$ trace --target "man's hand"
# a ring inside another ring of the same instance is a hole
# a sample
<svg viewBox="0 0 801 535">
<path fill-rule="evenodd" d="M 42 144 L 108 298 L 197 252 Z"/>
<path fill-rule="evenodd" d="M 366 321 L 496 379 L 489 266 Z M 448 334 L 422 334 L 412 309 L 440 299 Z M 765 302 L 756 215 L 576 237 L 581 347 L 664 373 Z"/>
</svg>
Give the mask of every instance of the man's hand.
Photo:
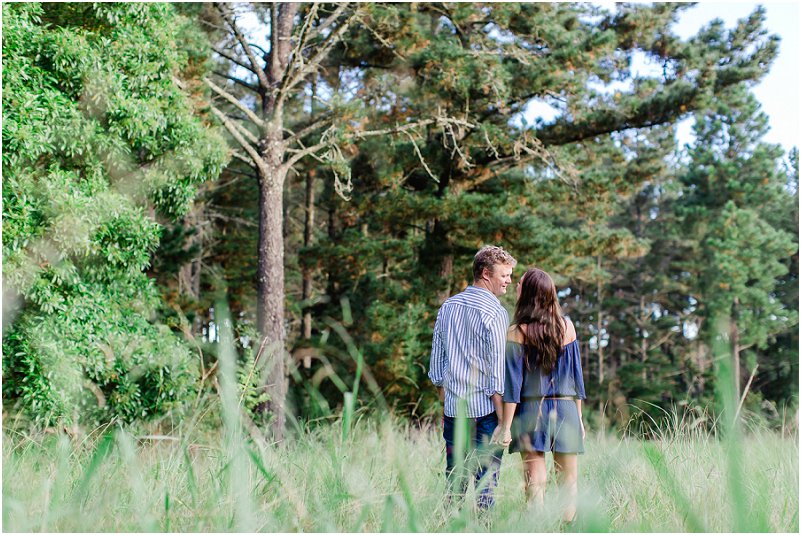
<svg viewBox="0 0 801 535">
<path fill-rule="evenodd" d="M 512 440 L 511 430 L 498 425 L 493 432 L 493 434 L 490 443 L 493 444 L 498 444 L 504 448 L 508 447 Z"/>
<path fill-rule="evenodd" d="M 490 444 L 501 444 L 500 439 L 500 438 L 502 434 L 502 427 L 501 425 L 497 425 L 494 430 L 492 436 L 490 440 Z"/>
</svg>

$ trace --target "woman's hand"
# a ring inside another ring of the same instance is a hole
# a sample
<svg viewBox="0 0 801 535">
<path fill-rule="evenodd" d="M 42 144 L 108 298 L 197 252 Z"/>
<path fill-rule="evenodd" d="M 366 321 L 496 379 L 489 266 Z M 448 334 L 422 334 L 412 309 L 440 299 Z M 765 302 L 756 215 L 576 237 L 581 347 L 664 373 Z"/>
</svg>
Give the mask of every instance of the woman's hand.
<svg viewBox="0 0 801 535">
<path fill-rule="evenodd" d="M 583 440 L 586 439 L 586 433 L 584 424 L 582 418 L 580 418 L 580 422 L 582 438 Z"/>
<path fill-rule="evenodd" d="M 505 448 L 509 446 L 512 440 L 511 429 L 503 427 L 500 440 L 500 444 Z"/>
<path fill-rule="evenodd" d="M 495 429 L 491 438 L 490 443 L 497 444 L 505 448 L 511 443 L 511 430 L 502 426 L 503 425 L 498 425 Z"/>
</svg>

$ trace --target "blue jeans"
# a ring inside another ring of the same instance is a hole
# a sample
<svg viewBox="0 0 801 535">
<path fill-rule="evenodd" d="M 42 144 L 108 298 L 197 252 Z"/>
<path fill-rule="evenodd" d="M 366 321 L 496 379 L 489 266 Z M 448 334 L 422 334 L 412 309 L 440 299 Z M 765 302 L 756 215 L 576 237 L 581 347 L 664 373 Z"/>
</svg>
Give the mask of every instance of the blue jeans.
<svg viewBox="0 0 801 535">
<path fill-rule="evenodd" d="M 446 445 L 446 473 L 450 496 L 462 497 L 467 490 L 468 482 L 472 472 L 478 492 L 478 505 L 482 510 L 494 506 L 494 491 L 498 484 L 498 473 L 501 465 L 502 447 L 488 444 L 498 423 L 496 414 L 492 413 L 484 417 L 459 419 L 445 415 L 443 435 Z M 464 438 L 461 442 L 464 449 L 461 453 L 461 458 L 457 457 L 456 444 L 457 426 L 460 422 L 463 426 Z"/>
</svg>

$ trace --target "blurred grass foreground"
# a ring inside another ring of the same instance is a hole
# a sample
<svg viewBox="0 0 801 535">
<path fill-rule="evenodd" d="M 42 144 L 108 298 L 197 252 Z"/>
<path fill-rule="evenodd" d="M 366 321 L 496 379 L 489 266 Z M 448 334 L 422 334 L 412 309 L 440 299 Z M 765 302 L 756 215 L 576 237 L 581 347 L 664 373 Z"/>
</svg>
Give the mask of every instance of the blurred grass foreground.
<svg viewBox="0 0 801 535">
<path fill-rule="evenodd" d="M 241 405 L 245 394 L 238 383 L 230 322 L 223 322 L 217 392 L 200 397 L 188 416 L 173 424 L 168 434 L 114 423 L 88 431 L 63 427 L 36 430 L 20 420 L 5 418 L 3 429 L 3 530 L 18 532 L 149 531 L 208 532 L 299 531 L 348 532 L 551 532 L 555 531 L 716 532 L 798 532 L 799 490 L 798 426 L 794 419 L 778 431 L 742 419 L 733 388 L 720 390 L 721 411 L 712 419 L 705 411 L 688 406 L 613 433 L 599 430 L 589 432 L 585 454 L 579 458 L 579 498 L 577 522 L 561 525 L 561 504 L 552 468 L 543 509 L 525 503 L 519 454 L 504 455 L 495 509 L 480 515 L 473 509 L 474 496 L 469 493 L 462 504 L 445 502 L 444 449 L 440 426 L 416 425 L 392 415 L 378 389 L 366 379 L 359 350 L 349 345 L 358 369 L 351 388 L 344 384 L 342 414 L 307 423 L 291 419 L 288 435 L 281 443 L 269 443 Z M 379 409 L 356 409 L 354 403 L 362 379 L 369 385 Z M 726 359 L 718 359 L 721 384 L 734 385 Z"/>
<path fill-rule="evenodd" d="M 327 425 L 298 433 L 283 445 L 264 447 L 236 436 L 185 433 L 175 437 L 134 437 L 120 429 L 75 439 L 64 435 L 29 435 L 8 430 L 3 443 L 3 531 L 349 531 L 437 531 L 547 532 L 559 530 L 559 513 L 554 482 L 549 482 L 545 508 L 541 512 L 524 504 L 519 455 L 504 455 L 496 508 L 483 519 L 468 505 L 454 508 L 444 503 L 443 452 L 439 429 L 417 428 L 397 422 L 362 419 L 355 422 L 351 434 L 343 442 L 340 425 Z M 589 436 L 587 454 L 580 459 L 579 524 L 570 530 L 664 532 L 701 531 L 798 532 L 798 437 L 756 432 L 742 441 L 737 478 L 732 478 L 731 450 L 724 441 L 687 430 L 647 442 L 598 434 Z"/>
<path fill-rule="evenodd" d="M 470 506 L 449 506 L 444 502 L 443 447 L 439 429 L 414 427 L 391 419 L 357 418 L 346 435 L 340 421 L 299 430 L 281 445 L 268 445 L 248 438 L 231 423 L 217 432 L 200 429 L 196 419 L 182 426 L 174 436 L 133 436 L 122 429 L 101 429 L 80 438 L 54 433 L 33 435 L 6 428 L 3 444 L 3 531 L 374 531 L 406 532 L 431 531 L 549 532 L 561 530 L 555 482 L 549 482 L 544 511 L 525 505 L 519 455 L 504 455 L 496 508 L 484 517 L 476 515 Z M 587 454 L 580 458 L 579 521 L 569 531 L 712 532 L 746 531 L 798 532 L 798 438 L 765 431 L 742 434 L 736 443 L 683 425 L 665 430 L 648 441 L 595 433 L 588 437 Z"/>
</svg>

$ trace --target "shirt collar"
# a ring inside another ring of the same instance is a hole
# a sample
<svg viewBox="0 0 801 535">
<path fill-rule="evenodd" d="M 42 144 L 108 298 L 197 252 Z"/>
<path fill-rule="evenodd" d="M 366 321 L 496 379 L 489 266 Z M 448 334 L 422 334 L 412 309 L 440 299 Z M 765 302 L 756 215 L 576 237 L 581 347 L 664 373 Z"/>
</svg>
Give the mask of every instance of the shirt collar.
<svg viewBox="0 0 801 535">
<path fill-rule="evenodd" d="M 482 292 L 488 295 L 493 297 L 496 301 L 500 302 L 497 296 L 488 290 L 484 288 L 473 285 L 469 285 L 466 289 L 465 291 L 477 292 L 481 293 Z"/>
</svg>

